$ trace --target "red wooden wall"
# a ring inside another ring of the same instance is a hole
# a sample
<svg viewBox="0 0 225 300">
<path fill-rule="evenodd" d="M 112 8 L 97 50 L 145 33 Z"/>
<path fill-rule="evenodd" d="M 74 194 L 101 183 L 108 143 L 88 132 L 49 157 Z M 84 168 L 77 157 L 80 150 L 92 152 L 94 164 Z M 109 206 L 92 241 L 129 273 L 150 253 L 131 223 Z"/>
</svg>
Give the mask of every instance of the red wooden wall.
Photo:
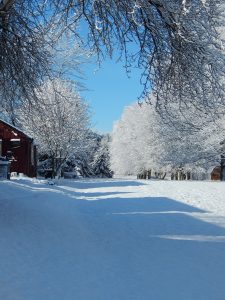
<svg viewBox="0 0 225 300">
<path fill-rule="evenodd" d="M 0 155 L 8 157 L 11 162 L 10 172 L 22 173 L 30 177 L 35 177 L 36 175 L 37 164 L 36 155 L 36 148 L 33 143 L 33 139 L 29 137 L 21 131 L 13 126 L 1 120 L 0 121 L 0 142 L 2 145 L 0 151 L 1 151 Z"/>
</svg>

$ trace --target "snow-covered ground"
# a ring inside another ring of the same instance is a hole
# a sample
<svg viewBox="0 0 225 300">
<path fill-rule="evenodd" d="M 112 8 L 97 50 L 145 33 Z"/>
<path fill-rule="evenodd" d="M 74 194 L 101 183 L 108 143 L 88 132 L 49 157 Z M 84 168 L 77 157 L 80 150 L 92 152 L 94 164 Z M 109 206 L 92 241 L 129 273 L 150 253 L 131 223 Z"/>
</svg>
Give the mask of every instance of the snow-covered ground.
<svg viewBox="0 0 225 300">
<path fill-rule="evenodd" d="M 53 186 L 47 185 L 45 181 L 20 179 L 0 182 L 0 299 L 9 300 L 162 300 L 225 300 L 225 183 L 215 182 L 140 181 L 119 179 L 109 180 L 86 180 L 76 181 L 64 180 Z"/>
</svg>

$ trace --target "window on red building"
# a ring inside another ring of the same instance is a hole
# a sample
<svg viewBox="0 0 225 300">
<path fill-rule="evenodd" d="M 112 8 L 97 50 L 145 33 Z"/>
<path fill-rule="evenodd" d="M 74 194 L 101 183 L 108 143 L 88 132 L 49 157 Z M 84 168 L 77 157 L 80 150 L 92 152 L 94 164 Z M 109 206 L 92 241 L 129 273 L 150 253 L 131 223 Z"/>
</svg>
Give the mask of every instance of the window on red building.
<svg viewBox="0 0 225 300">
<path fill-rule="evenodd" d="M 20 139 L 12 139 L 10 140 L 11 146 L 12 149 L 19 148 L 21 145 Z"/>
</svg>

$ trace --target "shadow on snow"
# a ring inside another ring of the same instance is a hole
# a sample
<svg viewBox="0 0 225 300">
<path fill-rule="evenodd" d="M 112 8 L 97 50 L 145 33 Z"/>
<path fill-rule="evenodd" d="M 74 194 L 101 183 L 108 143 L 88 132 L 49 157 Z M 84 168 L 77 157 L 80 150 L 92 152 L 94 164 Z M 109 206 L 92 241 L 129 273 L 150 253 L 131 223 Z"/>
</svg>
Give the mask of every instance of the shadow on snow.
<svg viewBox="0 0 225 300">
<path fill-rule="evenodd" d="M 0 199 L 0 253 L 1 273 L 4 277 L 4 282 L 0 288 L 0 298 L 5 300 L 26 299 L 71 300 L 75 299 L 84 300 L 90 299 L 95 300 L 150 300 L 173 299 L 223 300 L 225 293 L 225 229 L 209 222 L 203 221 L 201 217 L 208 214 L 204 211 L 199 209 L 168 198 L 156 197 L 132 198 L 132 192 L 85 192 L 82 199 L 75 200 L 82 196 L 80 191 L 72 190 L 63 192 L 63 188 L 57 187 L 37 187 L 31 184 L 22 186 L 10 184 L 10 188 L 23 189 L 23 194 L 16 199 L 7 200 L 7 194 L 4 199 Z M 83 201 L 87 199 L 102 196 L 102 200 L 96 201 Z M 99 188 L 104 186 L 99 183 Z"/>
</svg>

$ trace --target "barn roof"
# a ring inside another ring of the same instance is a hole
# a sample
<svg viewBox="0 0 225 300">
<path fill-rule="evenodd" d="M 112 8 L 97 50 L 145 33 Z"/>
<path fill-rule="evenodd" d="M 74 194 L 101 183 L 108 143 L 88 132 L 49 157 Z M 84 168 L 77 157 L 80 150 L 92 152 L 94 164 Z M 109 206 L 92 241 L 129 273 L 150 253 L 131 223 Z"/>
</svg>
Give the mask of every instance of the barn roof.
<svg viewBox="0 0 225 300">
<path fill-rule="evenodd" d="M 4 120 L 0 119 L 0 122 L 6 125 L 11 128 L 11 129 L 23 134 L 23 135 L 29 139 L 33 140 L 33 138 L 32 138 L 25 133 L 19 128 L 11 124 Z"/>
<path fill-rule="evenodd" d="M 222 166 L 217 166 L 213 167 L 211 172 L 218 172 L 219 171 L 220 173 L 221 167 Z"/>
</svg>

